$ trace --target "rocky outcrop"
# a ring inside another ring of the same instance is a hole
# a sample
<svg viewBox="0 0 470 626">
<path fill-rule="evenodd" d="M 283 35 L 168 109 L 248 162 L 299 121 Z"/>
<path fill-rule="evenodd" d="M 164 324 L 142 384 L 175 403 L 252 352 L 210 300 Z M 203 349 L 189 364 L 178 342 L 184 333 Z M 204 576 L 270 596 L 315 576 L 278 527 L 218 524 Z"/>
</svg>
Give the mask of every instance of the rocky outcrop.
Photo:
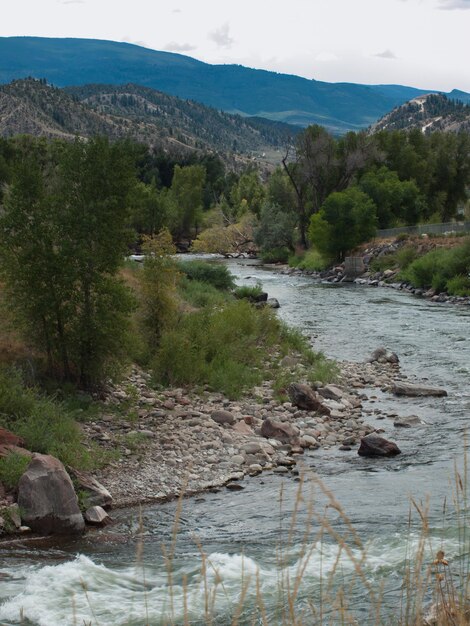
<svg viewBox="0 0 470 626">
<path fill-rule="evenodd" d="M 315 411 L 326 415 L 330 414 L 330 409 L 324 405 L 314 392 L 312 388 L 305 384 L 291 383 L 288 388 L 288 394 L 293 405 L 303 410 L 311 411 Z"/>
<path fill-rule="evenodd" d="M 448 395 L 446 390 L 434 387 L 402 382 L 394 382 L 391 389 L 392 393 L 397 396 L 416 397 L 443 397 Z"/>
<path fill-rule="evenodd" d="M 18 487 L 18 504 L 20 508 L 23 522 L 29 526 L 33 531 L 43 534 L 74 534 L 81 533 L 84 529 L 84 520 L 79 508 L 77 496 L 70 478 L 61 462 L 52 456 L 35 453 L 26 471 L 20 479 Z"/>
<path fill-rule="evenodd" d="M 359 456 L 370 457 L 385 457 L 399 455 L 401 451 L 396 444 L 373 433 L 372 433 L 361 439 L 360 446 L 358 452 Z"/>
</svg>

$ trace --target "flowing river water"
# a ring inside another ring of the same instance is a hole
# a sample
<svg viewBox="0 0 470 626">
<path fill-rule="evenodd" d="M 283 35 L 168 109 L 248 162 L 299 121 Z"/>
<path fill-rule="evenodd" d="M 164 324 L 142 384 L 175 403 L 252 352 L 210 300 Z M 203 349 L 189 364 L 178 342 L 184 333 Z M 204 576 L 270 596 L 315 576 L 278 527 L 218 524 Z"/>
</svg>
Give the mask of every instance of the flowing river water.
<svg viewBox="0 0 470 626">
<path fill-rule="evenodd" d="M 314 481 L 306 477 L 302 501 L 298 496 L 299 483 L 291 476 L 267 474 L 245 480 L 243 492 L 222 490 L 183 501 L 179 516 L 176 503 L 145 507 L 140 515 L 136 510 L 115 511 L 116 526 L 104 533 L 92 533 L 82 539 L 59 543 L 53 540 L 0 546 L 0 624 L 38 624 L 42 626 L 95 624 L 100 626 L 205 623 L 206 606 L 214 601 L 215 624 L 231 625 L 242 589 L 246 588 L 247 606 L 256 604 L 256 587 L 263 597 L 265 618 L 252 622 L 243 613 L 238 623 L 281 624 L 280 589 L 290 576 L 291 584 L 299 567 L 305 567 L 295 603 L 299 611 L 310 603 L 321 607 L 322 586 L 334 569 L 336 582 L 347 586 L 355 571 L 350 557 L 362 557 L 351 535 L 347 536 L 351 552 L 338 554 L 337 542 L 326 533 L 313 545 L 321 523 L 310 511 L 310 498 L 321 515 L 326 509 L 333 531 L 348 535 L 347 523 L 335 507 L 325 509 L 326 498 Z M 279 316 L 312 337 L 314 347 L 337 359 L 363 361 L 377 346 L 384 345 L 399 353 L 403 373 L 448 390 L 448 398 L 399 399 L 375 389 L 365 389 L 370 400 L 364 403 L 370 423 L 385 430 L 386 436 L 397 442 L 403 454 L 392 459 L 364 459 L 351 452 L 334 449 L 312 452 L 302 460 L 340 503 L 368 552 L 363 564 L 364 580 L 352 585 L 349 601 L 358 624 L 374 623 L 369 614 L 371 593 L 383 586 L 382 610 L 387 617 L 399 615 L 400 588 L 407 561 L 419 542 L 420 524 L 415 515 L 409 523 L 410 497 L 428 507 L 433 550 L 442 547 L 455 563 L 468 548 L 459 539 L 458 521 L 450 506 L 454 468 L 463 471 L 465 433 L 470 415 L 470 307 L 435 304 L 395 290 L 348 285 L 336 286 L 315 283 L 310 277 L 282 275 L 247 261 L 228 263 L 239 284 L 261 284 L 281 305 Z M 392 418 L 378 420 L 375 408 L 387 412 L 420 416 L 428 425 L 418 428 L 394 429 Z M 171 591 L 161 545 L 172 558 Z M 174 546 L 175 517 L 180 517 Z M 206 562 L 206 574 L 201 576 L 201 562 Z M 312 548 L 308 561 L 303 553 Z"/>
</svg>

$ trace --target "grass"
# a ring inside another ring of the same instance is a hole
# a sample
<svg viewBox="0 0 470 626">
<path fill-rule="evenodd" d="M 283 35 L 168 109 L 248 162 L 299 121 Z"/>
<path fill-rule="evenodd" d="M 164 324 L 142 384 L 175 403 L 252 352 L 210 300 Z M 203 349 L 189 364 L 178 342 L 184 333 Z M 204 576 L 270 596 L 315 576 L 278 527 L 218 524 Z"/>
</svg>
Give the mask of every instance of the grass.
<svg viewBox="0 0 470 626">
<path fill-rule="evenodd" d="M 31 451 L 54 455 L 64 463 L 84 469 L 89 469 L 101 463 L 100 454 L 93 454 L 86 450 L 82 444 L 81 433 L 72 413 L 66 407 L 63 403 L 52 397 L 48 397 L 37 389 L 26 387 L 23 383 L 21 375 L 17 370 L 5 369 L 0 369 L 0 426 L 7 428 L 25 440 L 26 448 Z"/>
<path fill-rule="evenodd" d="M 11 453 L 4 457 L 0 457 L 0 483 L 2 483 L 9 489 L 15 489 L 22 475 L 25 471 L 30 461 L 31 457 L 16 453 Z"/>
<path fill-rule="evenodd" d="M 235 286 L 233 277 L 225 265 L 218 263 L 212 263 L 205 261 L 183 261 L 178 264 L 178 267 L 189 280 L 195 280 L 200 282 L 209 284 L 219 290 L 230 290 Z"/>
<path fill-rule="evenodd" d="M 302 270 L 319 272 L 324 270 L 331 266 L 332 262 L 328 259 L 325 259 L 315 248 L 311 248 L 302 255 L 297 255 L 289 257 L 289 264 L 291 267 L 295 267 Z"/>
<path fill-rule="evenodd" d="M 245 285 L 237 288 L 233 291 L 233 295 L 238 299 L 246 299 L 250 301 L 257 301 L 259 297 L 263 294 L 262 285 L 258 284 L 254 286 Z"/>
</svg>

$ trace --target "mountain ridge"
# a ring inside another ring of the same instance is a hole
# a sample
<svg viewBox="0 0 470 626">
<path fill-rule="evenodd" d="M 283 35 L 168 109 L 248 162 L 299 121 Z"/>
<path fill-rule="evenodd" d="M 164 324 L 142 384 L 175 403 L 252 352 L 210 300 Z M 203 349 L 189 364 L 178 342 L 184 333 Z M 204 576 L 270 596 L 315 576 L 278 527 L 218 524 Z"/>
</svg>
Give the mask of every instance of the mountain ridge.
<svg viewBox="0 0 470 626">
<path fill-rule="evenodd" d="M 26 37 L 0 38 L 0 83 L 28 76 L 43 78 L 60 87 L 98 83 L 124 84 L 133 83 L 186 99 L 190 99 L 227 112 L 236 112 L 245 116 L 260 116 L 276 121 L 286 121 L 302 126 L 318 122 L 336 134 L 368 127 L 393 108 L 428 91 L 400 85 L 363 85 L 352 83 L 330 83 L 238 65 L 212 65 L 182 54 L 154 50 L 133 44 L 91 39 Z"/>
</svg>

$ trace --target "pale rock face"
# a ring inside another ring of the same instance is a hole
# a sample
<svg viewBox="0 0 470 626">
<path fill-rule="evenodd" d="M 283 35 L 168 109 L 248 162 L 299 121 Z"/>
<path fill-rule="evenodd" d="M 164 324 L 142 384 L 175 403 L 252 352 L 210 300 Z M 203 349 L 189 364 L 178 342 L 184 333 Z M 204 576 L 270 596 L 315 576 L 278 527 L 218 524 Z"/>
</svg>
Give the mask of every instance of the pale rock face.
<svg viewBox="0 0 470 626">
<path fill-rule="evenodd" d="M 34 531 L 44 534 L 78 534 L 84 530 L 84 520 L 79 508 L 78 501 L 72 482 L 63 465 L 58 459 L 48 455 L 34 454 L 31 462 L 19 482 L 18 491 L 18 504 L 22 514 L 22 521 Z"/>
</svg>

